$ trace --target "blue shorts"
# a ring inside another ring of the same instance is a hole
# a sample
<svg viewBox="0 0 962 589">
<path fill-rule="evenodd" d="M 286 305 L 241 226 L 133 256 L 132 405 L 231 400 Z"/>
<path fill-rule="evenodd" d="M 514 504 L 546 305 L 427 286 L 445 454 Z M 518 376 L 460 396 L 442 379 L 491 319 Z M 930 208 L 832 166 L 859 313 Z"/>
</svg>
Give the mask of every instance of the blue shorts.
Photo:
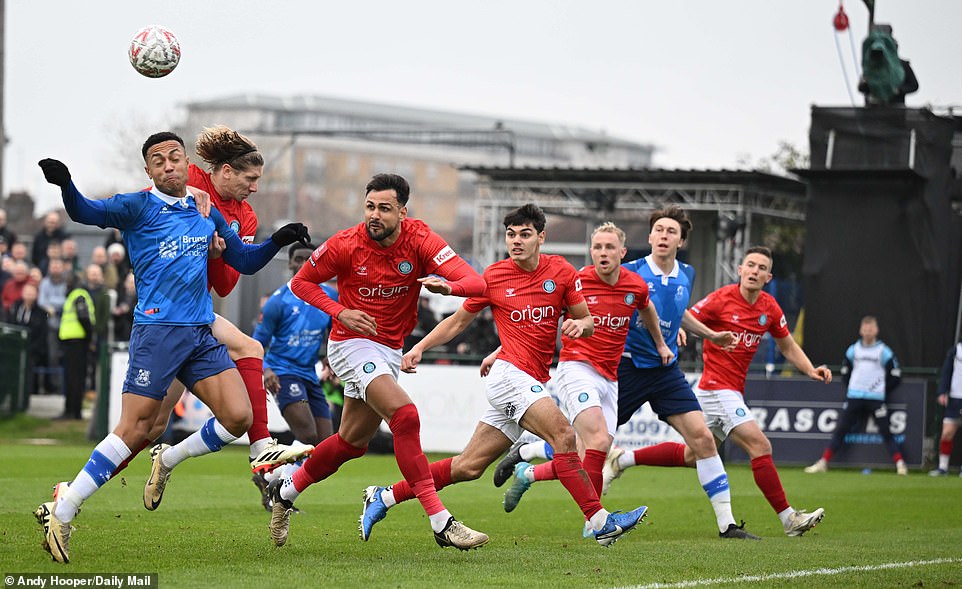
<svg viewBox="0 0 962 589">
<path fill-rule="evenodd" d="M 165 397 L 169 386 L 175 377 L 190 390 L 196 382 L 236 367 L 228 355 L 227 348 L 213 337 L 209 325 L 189 326 L 141 324 L 133 324 L 129 346 L 128 369 L 122 391 L 160 400 Z"/>
<path fill-rule="evenodd" d="M 949 397 L 947 403 L 943 420 L 952 420 L 958 422 L 962 419 L 962 399 Z"/>
<path fill-rule="evenodd" d="M 331 418 L 331 411 L 320 383 L 316 383 L 295 375 L 285 375 L 277 374 L 281 386 L 275 398 L 281 413 L 289 405 L 296 402 L 304 401 L 308 402 L 312 415 L 316 418 Z"/>
<path fill-rule="evenodd" d="M 618 369 L 618 414 L 617 425 L 621 425 L 629 421 L 634 414 L 646 401 L 662 421 L 666 421 L 669 416 L 702 410 L 685 376 L 676 363 L 666 367 L 641 368 L 635 367 L 630 358 L 622 357 Z"/>
</svg>

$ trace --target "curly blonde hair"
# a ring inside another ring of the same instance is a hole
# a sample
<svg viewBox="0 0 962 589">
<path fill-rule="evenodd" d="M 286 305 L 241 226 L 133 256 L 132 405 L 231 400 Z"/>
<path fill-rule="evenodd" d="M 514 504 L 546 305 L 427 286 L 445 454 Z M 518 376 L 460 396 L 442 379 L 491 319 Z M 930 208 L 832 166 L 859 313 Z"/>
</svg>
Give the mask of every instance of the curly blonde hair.
<svg viewBox="0 0 962 589">
<path fill-rule="evenodd" d="M 208 165 L 211 170 L 226 164 L 238 170 L 246 170 L 252 167 L 264 165 L 264 160 L 255 143 L 248 138 L 224 125 L 217 125 L 204 129 L 197 139 L 195 149 L 197 153 Z"/>
</svg>

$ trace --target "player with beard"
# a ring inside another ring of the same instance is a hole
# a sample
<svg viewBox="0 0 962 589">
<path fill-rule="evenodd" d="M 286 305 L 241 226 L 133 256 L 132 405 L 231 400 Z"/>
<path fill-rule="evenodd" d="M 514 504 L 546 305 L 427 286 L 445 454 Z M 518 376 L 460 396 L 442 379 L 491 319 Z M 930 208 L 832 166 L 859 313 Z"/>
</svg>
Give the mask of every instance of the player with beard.
<svg viewBox="0 0 962 589">
<path fill-rule="evenodd" d="M 465 550 L 483 545 L 489 538 L 453 518 L 438 497 L 420 441 L 420 424 L 417 408 L 398 383 L 403 340 L 415 327 L 420 287 L 440 295 L 480 296 L 486 288 L 482 278 L 422 221 L 407 217 L 410 188 L 405 178 L 394 174 L 378 174 L 366 185 L 363 222 L 333 236 L 316 250 L 291 281 L 291 292 L 335 318 L 328 345 L 328 361 L 344 385 L 344 407 L 338 432 L 319 443 L 310 458 L 290 476 L 273 481 L 267 489 L 273 505 L 269 529 L 275 546 L 286 544 L 294 500 L 309 486 L 332 475 L 344 462 L 362 456 L 383 419 L 387 422 L 394 437 L 395 455 L 400 471 L 427 513 L 437 544 Z M 336 276 L 340 300 L 334 301 L 319 285 Z"/>
</svg>

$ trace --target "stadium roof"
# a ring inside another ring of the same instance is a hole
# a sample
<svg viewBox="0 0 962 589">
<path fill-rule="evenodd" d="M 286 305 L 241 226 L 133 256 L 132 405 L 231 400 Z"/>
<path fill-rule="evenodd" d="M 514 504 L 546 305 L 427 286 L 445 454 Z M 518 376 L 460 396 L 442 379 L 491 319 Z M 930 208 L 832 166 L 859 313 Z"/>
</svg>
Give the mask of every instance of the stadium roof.
<svg viewBox="0 0 962 589">
<path fill-rule="evenodd" d="M 758 170 L 625 168 L 526 167 L 502 167 L 464 166 L 460 169 L 474 172 L 493 182 L 542 181 L 573 183 L 662 184 L 737 185 L 760 190 L 776 190 L 780 192 L 796 193 L 801 197 L 805 197 L 806 183 L 796 179 Z"/>
<path fill-rule="evenodd" d="M 232 109 L 253 108 L 286 112 L 323 112 L 347 117 L 371 119 L 410 124 L 417 127 L 472 129 L 483 130 L 504 129 L 522 136 L 544 137 L 562 141 L 567 139 L 585 142 L 597 141 L 612 145 L 622 145 L 654 149 L 654 145 L 611 136 L 602 130 L 593 130 L 570 125 L 430 109 L 316 95 L 282 96 L 259 94 L 240 94 L 204 101 L 193 101 L 186 104 L 188 108 L 211 108 Z"/>
</svg>

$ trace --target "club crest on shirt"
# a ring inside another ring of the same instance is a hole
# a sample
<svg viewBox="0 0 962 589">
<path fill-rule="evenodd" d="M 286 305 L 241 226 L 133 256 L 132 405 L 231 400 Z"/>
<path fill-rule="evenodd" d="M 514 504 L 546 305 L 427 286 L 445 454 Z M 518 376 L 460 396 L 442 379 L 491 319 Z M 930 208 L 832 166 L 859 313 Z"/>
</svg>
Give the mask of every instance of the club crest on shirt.
<svg viewBox="0 0 962 589">
<path fill-rule="evenodd" d="M 235 219 L 235 220 L 230 221 L 229 226 L 234 232 L 239 234 L 240 229 L 240 225 L 239 221 Z"/>
<path fill-rule="evenodd" d="M 375 364 L 372 362 L 368 362 L 363 365 L 362 369 L 364 373 L 368 374 L 372 373 L 375 369 Z"/>
<path fill-rule="evenodd" d="M 589 395 L 585 392 L 581 392 L 578 397 L 578 401 L 581 403 L 585 403 L 588 399 Z"/>
<path fill-rule="evenodd" d="M 741 407 L 737 408 L 739 409 L 735 409 L 735 414 L 739 417 L 745 417 L 745 409 Z"/>
<path fill-rule="evenodd" d="M 767 314 L 763 313 L 759 316 L 758 321 L 759 325 L 764 326 L 767 324 L 768 320 Z"/>
<path fill-rule="evenodd" d="M 635 299 L 635 295 L 633 293 L 629 293 L 625 295 L 624 300 L 625 304 L 630 306 L 634 304 Z"/>
<path fill-rule="evenodd" d="M 171 259 L 176 257 L 178 249 L 178 241 L 175 239 L 161 241 L 159 245 L 159 256 L 164 259 Z"/>
<path fill-rule="evenodd" d="M 544 291 L 548 293 L 553 293 L 556 289 L 556 284 L 553 280 L 549 279 L 544 281 L 542 286 Z"/>
<path fill-rule="evenodd" d="M 539 393 L 543 391 L 544 390 L 542 386 L 540 385 L 534 385 L 529 389 L 534 393 Z"/>
<path fill-rule="evenodd" d="M 135 384 L 142 387 L 146 387 L 150 385 L 150 371 L 145 369 L 139 369 L 135 378 Z"/>
<path fill-rule="evenodd" d="M 399 272 L 405 275 L 410 273 L 413 269 L 413 264 L 409 261 L 405 260 L 400 262 L 397 267 Z"/>
<path fill-rule="evenodd" d="M 685 288 L 682 286 L 678 286 L 675 295 L 675 299 L 679 301 L 683 300 L 685 297 Z"/>
</svg>

